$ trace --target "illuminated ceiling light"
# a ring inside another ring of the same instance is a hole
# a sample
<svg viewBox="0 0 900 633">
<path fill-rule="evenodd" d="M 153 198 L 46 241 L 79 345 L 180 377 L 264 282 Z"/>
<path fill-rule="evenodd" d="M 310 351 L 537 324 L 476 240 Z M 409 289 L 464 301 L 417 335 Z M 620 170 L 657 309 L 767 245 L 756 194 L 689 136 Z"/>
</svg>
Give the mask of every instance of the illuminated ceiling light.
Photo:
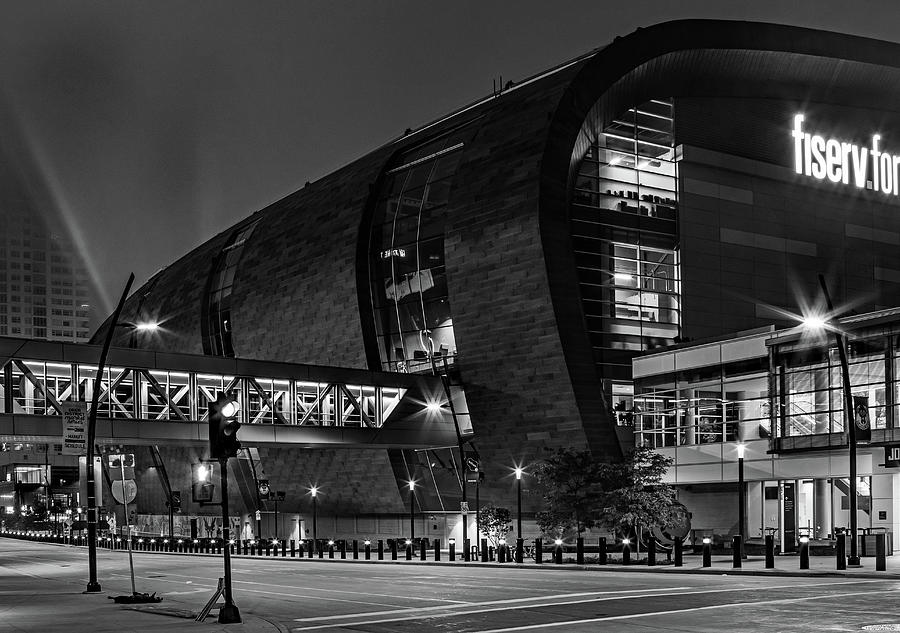
<svg viewBox="0 0 900 633">
<path fill-rule="evenodd" d="M 433 401 L 426 404 L 426 410 L 432 413 L 436 413 L 440 412 L 441 408 L 441 404 L 437 401 Z"/>
<path fill-rule="evenodd" d="M 617 164 L 621 163 L 622 159 L 621 157 L 617 156 L 615 157 L 614 157 L 609 161 L 608 165 L 613 166 L 617 165 Z"/>
<path fill-rule="evenodd" d="M 618 272 L 614 274 L 614 280 L 624 282 L 629 282 L 633 280 L 633 276 L 628 273 L 622 273 Z"/>
<path fill-rule="evenodd" d="M 159 324 L 156 322 L 143 322 L 135 325 L 135 329 L 139 331 L 145 331 L 143 332 L 151 331 L 155 331 L 159 328 Z"/>
</svg>

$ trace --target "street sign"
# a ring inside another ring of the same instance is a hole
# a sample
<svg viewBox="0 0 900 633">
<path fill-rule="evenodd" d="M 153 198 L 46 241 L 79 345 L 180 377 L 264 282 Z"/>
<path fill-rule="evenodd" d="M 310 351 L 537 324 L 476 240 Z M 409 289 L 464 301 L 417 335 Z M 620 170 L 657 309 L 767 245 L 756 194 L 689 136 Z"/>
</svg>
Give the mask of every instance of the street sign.
<svg viewBox="0 0 900 633">
<path fill-rule="evenodd" d="M 469 511 L 469 506 L 468 502 L 462 501 L 464 502 L 460 502 L 461 514 L 466 517 Z"/>
<path fill-rule="evenodd" d="M 87 417 L 87 402 L 61 402 L 63 422 L 62 455 L 86 455 L 87 433 L 86 429 Z"/>
<path fill-rule="evenodd" d="M 113 480 L 111 483 L 111 489 L 113 496 L 118 503 L 130 503 L 135 499 L 137 491 L 137 487 L 134 480 L 127 479 L 125 480 Z"/>
<path fill-rule="evenodd" d="M 900 468 L 900 445 L 888 445 L 884 447 L 885 453 L 885 461 L 884 468 Z"/>
<path fill-rule="evenodd" d="M 257 521 L 261 520 L 261 511 L 257 510 L 255 513 L 255 517 Z"/>
</svg>

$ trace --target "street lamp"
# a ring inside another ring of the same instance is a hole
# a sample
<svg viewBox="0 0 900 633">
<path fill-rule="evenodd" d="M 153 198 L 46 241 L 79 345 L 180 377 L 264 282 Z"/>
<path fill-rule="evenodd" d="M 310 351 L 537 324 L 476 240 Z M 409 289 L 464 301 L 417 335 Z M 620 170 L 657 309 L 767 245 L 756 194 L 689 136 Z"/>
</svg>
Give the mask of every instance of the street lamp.
<svg viewBox="0 0 900 633">
<path fill-rule="evenodd" d="M 414 534 L 415 530 L 414 525 L 414 510 L 415 494 L 414 496 L 415 482 L 411 480 L 409 482 L 409 492 L 410 514 L 410 538 L 414 540 Z"/>
<path fill-rule="evenodd" d="M 830 329 L 834 336 L 838 350 L 842 379 L 842 389 L 844 397 L 844 424 L 848 432 L 849 456 L 849 473 L 850 483 L 849 487 L 850 539 L 850 553 L 847 563 L 849 567 L 861 567 L 856 538 L 858 525 L 857 508 L 857 445 L 856 426 L 853 416 L 854 411 L 848 363 L 844 338 L 839 327 L 829 326 L 823 318 L 816 316 L 808 316 L 803 319 L 804 326 L 811 331 Z M 833 314 L 834 309 L 824 277 L 821 273 L 818 277 L 825 298 L 827 311 L 829 315 Z"/>
<path fill-rule="evenodd" d="M 745 505 L 746 501 L 745 496 L 744 465 L 744 458 L 746 447 L 742 442 L 737 445 L 738 459 L 738 486 L 739 484 L 738 530 L 740 553 L 741 558 L 745 558 L 744 549 L 745 521 Z"/>
<path fill-rule="evenodd" d="M 313 517 L 313 551 L 316 551 L 317 547 L 317 494 L 318 490 L 316 486 L 310 487 L 310 493 L 312 497 Z"/>
<path fill-rule="evenodd" d="M 102 377 L 113 334 L 123 306 L 134 280 L 134 274 L 131 273 L 112 317 L 105 336 L 93 385 L 91 406 L 88 412 L 86 447 L 87 522 L 88 533 L 89 579 L 85 593 L 101 592 L 101 587 L 97 579 L 97 528 L 98 518 L 97 513 L 94 468 L 94 447 L 96 432 L 96 421 Z"/>
<path fill-rule="evenodd" d="M 523 472 L 522 468 L 517 466 L 515 469 L 515 474 L 517 482 L 517 536 L 522 539 L 522 497 L 521 484 Z"/>
</svg>

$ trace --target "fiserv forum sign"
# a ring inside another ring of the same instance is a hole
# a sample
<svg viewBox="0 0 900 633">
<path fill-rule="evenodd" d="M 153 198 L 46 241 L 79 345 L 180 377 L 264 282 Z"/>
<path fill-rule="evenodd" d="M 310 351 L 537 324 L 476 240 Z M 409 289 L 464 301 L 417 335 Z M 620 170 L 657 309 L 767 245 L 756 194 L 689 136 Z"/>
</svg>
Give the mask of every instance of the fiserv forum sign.
<svg viewBox="0 0 900 633">
<path fill-rule="evenodd" d="M 869 188 L 887 194 L 900 195 L 900 155 L 894 155 L 879 149 L 881 135 L 872 134 L 871 147 L 863 146 L 807 132 L 803 130 L 804 115 L 797 113 L 794 117 L 794 126 L 791 134 L 794 140 L 796 173 L 822 180 L 827 179 L 834 183 L 852 184 L 859 189 Z"/>
</svg>

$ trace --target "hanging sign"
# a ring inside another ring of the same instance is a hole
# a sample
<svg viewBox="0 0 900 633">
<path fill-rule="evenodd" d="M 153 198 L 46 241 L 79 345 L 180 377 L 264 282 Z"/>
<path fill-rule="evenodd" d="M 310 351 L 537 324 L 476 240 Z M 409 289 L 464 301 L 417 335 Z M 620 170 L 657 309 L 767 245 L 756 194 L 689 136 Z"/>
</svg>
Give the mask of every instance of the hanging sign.
<svg viewBox="0 0 900 633">
<path fill-rule="evenodd" d="M 81 456 L 86 455 L 87 431 L 87 402 L 61 402 L 63 423 L 62 454 L 67 455 L 76 455 Z"/>
<path fill-rule="evenodd" d="M 871 430 L 867 396 L 853 396 L 853 419 L 855 427 L 857 442 L 869 442 L 871 439 Z"/>
</svg>

